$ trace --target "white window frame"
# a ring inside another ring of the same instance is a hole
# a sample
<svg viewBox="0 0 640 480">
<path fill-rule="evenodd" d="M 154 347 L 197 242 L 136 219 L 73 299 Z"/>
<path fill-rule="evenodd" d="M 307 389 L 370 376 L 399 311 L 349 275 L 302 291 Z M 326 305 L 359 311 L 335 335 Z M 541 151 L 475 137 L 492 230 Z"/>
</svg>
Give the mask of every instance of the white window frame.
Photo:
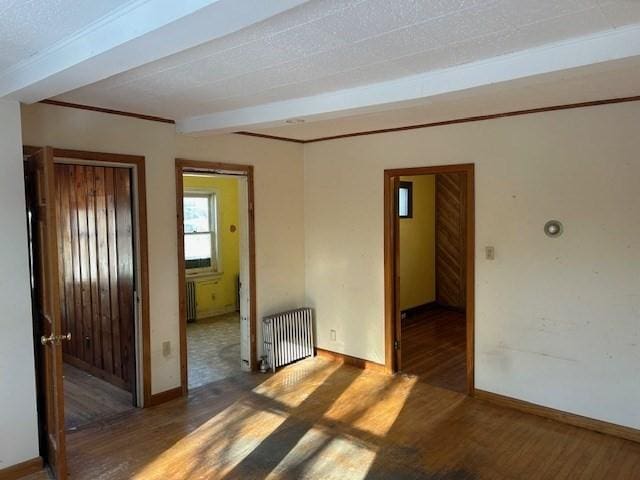
<svg viewBox="0 0 640 480">
<path fill-rule="evenodd" d="M 194 268 L 186 268 L 186 275 L 190 277 L 213 275 L 220 275 L 223 273 L 221 264 L 220 241 L 220 213 L 217 189 L 184 189 L 184 197 L 205 197 L 209 198 L 209 213 L 211 240 L 211 254 L 212 266 L 208 267 Z M 188 233 L 183 231 L 183 236 L 196 234 L 198 233 Z M 197 232 L 201 234 L 207 232 Z"/>
</svg>

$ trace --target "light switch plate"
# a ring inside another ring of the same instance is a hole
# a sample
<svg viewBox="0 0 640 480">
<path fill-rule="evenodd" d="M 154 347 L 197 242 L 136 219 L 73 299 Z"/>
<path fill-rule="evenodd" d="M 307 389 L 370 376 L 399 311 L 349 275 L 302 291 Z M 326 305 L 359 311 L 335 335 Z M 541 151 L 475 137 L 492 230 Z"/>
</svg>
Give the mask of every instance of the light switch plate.
<svg viewBox="0 0 640 480">
<path fill-rule="evenodd" d="M 171 353 L 171 345 L 170 341 L 165 341 L 164 343 L 163 341 L 162 348 L 163 356 L 168 357 Z"/>
</svg>

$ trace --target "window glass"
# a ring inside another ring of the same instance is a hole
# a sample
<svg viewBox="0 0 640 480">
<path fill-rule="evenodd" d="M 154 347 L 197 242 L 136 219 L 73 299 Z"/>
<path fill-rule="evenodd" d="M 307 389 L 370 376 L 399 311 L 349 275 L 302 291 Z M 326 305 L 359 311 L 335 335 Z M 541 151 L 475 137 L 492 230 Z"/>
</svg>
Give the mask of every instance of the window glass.
<svg viewBox="0 0 640 480">
<path fill-rule="evenodd" d="M 194 272 L 217 271 L 218 260 L 217 255 L 218 242 L 216 228 L 216 210 L 214 194 L 199 194 L 186 194 L 183 200 L 184 210 L 184 252 L 186 269 Z"/>
<path fill-rule="evenodd" d="M 210 211 L 210 197 L 206 196 L 185 196 L 184 201 L 184 233 L 194 233 L 209 232 L 211 228 Z"/>
<path fill-rule="evenodd" d="M 401 217 L 405 217 L 409 216 L 409 189 L 405 187 L 400 187 L 399 190 L 398 215 Z"/>
<path fill-rule="evenodd" d="M 212 246 L 210 233 L 200 233 L 198 234 L 185 235 L 185 240 L 184 244 L 185 248 L 185 260 L 211 259 L 211 252 Z"/>
</svg>

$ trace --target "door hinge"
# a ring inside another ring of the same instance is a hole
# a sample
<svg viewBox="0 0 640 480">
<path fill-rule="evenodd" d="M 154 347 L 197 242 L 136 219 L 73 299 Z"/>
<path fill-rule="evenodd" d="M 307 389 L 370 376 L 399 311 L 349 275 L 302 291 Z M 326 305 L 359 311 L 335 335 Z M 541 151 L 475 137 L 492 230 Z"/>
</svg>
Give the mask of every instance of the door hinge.
<svg viewBox="0 0 640 480">
<path fill-rule="evenodd" d="M 399 342 L 398 340 L 394 340 L 394 350 L 399 350 L 400 346 Z"/>
</svg>

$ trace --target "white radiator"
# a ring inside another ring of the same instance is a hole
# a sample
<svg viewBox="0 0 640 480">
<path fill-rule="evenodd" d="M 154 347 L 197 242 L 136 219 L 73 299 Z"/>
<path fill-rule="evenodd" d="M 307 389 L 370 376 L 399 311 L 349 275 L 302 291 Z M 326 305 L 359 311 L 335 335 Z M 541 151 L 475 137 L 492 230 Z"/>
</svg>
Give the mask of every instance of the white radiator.
<svg viewBox="0 0 640 480">
<path fill-rule="evenodd" d="M 306 357 L 314 356 L 313 314 L 311 308 L 302 308 L 281 313 L 263 318 L 263 350 L 270 368 L 275 372 L 276 368 Z"/>
<path fill-rule="evenodd" d="M 192 280 L 188 280 L 186 283 L 186 315 L 187 321 L 195 321 L 197 318 L 196 290 L 196 282 Z"/>
</svg>

